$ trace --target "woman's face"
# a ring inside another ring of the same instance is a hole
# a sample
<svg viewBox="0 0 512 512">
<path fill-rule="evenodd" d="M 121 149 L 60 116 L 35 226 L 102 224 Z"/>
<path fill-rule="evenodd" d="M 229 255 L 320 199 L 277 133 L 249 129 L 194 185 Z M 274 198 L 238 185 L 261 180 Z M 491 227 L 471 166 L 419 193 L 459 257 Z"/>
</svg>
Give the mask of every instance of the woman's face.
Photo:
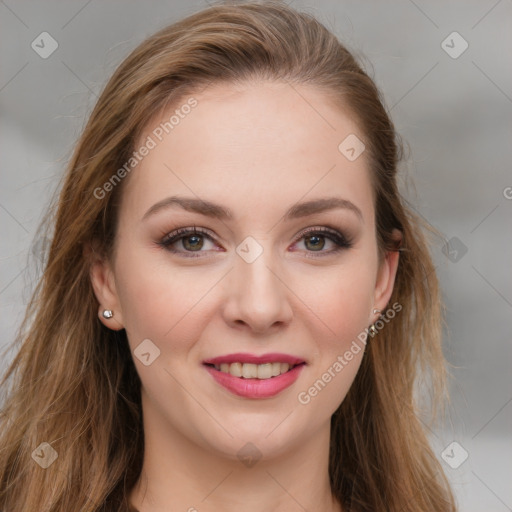
<svg viewBox="0 0 512 512">
<path fill-rule="evenodd" d="M 194 96 L 186 109 L 187 98 L 149 125 L 136 147 L 150 147 L 125 182 L 113 261 L 95 264 L 91 276 L 101 307 L 114 310 L 114 319 L 102 321 L 111 328 L 125 328 L 141 382 L 146 426 L 231 458 L 249 441 L 264 456 L 271 457 L 292 450 L 328 427 L 331 416 L 342 402 L 357 373 L 364 351 L 364 330 L 379 317 L 372 308 L 385 309 L 391 294 L 399 253 L 392 253 L 379 265 L 367 155 L 354 137 L 364 138 L 353 121 L 316 88 L 264 82 L 242 86 L 216 85 Z M 161 127 L 178 109 L 178 113 L 166 131 Z"/>
</svg>

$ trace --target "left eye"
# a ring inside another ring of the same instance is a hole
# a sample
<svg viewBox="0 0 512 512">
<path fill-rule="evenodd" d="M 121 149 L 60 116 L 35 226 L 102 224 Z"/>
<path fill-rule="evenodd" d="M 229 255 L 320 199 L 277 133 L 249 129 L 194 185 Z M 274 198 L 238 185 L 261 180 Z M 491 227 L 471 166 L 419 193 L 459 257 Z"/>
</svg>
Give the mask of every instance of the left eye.
<svg viewBox="0 0 512 512">
<path fill-rule="evenodd" d="M 306 247 L 312 249 L 306 252 L 320 253 L 322 255 L 335 253 L 352 246 L 352 243 L 342 234 L 335 230 L 328 228 L 314 228 L 301 233 L 295 240 L 294 245 L 303 239 Z M 199 252 L 203 252 L 204 244 L 205 239 L 214 243 L 213 237 L 206 231 L 201 228 L 181 228 L 166 235 L 159 244 L 171 252 L 181 254 Z M 325 246 L 325 238 L 334 244 L 334 248 L 327 251 L 322 250 Z M 183 252 L 174 247 L 180 241 L 184 250 Z M 194 255 L 186 256 L 187 257 L 199 257 Z"/>
<path fill-rule="evenodd" d="M 319 253 L 319 256 L 323 256 L 339 252 L 343 250 L 352 247 L 353 243 L 350 239 L 338 231 L 331 228 L 321 227 L 323 228 L 309 228 L 308 230 L 304 231 L 296 238 L 296 243 L 304 238 L 304 243 L 306 247 L 312 247 L 313 251 L 306 251 L 309 253 Z M 326 251 L 321 251 L 325 246 L 325 239 L 327 239 L 334 245 L 333 249 Z M 318 255 L 310 255 L 315 257 Z"/>
</svg>

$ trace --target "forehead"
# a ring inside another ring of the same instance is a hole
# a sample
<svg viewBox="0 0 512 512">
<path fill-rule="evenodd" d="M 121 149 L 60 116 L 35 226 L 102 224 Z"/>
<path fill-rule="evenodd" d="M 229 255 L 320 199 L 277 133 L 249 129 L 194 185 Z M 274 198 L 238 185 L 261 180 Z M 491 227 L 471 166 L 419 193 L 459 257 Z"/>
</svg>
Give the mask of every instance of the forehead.
<svg viewBox="0 0 512 512">
<path fill-rule="evenodd" d="M 358 203 L 361 210 L 367 209 L 366 215 L 371 215 L 371 192 L 366 153 L 351 162 L 338 146 L 348 137 L 364 138 L 352 116 L 333 103 L 325 93 L 310 86 L 267 82 L 255 82 L 242 85 L 224 84 L 211 85 L 200 93 L 185 96 L 163 114 L 153 118 L 148 124 L 140 137 L 135 149 L 149 142 L 152 148 L 132 172 L 124 194 L 129 196 L 132 209 L 148 208 L 168 195 L 180 194 L 223 203 L 236 213 L 252 216 L 256 210 L 262 216 L 266 209 L 274 210 L 281 204 L 287 206 L 298 201 L 329 195 L 337 195 Z"/>
</svg>

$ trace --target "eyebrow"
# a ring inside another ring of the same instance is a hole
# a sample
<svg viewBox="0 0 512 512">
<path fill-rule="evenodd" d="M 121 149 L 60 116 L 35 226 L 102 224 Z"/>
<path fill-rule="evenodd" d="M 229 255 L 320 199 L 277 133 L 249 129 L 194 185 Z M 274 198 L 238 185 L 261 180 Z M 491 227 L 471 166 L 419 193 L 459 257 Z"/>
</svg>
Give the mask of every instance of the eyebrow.
<svg viewBox="0 0 512 512">
<path fill-rule="evenodd" d="M 230 209 L 213 202 L 196 198 L 176 196 L 171 196 L 160 201 L 149 208 L 142 218 L 144 219 L 160 211 L 171 207 L 178 206 L 187 211 L 223 220 L 229 220 L 234 218 L 233 212 Z M 295 204 L 288 209 L 284 216 L 284 220 L 290 220 L 309 216 L 315 214 L 334 209 L 345 209 L 351 211 L 357 215 L 361 221 L 364 221 L 361 210 L 351 201 L 337 197 L 326 197 Z"/>
</svg>

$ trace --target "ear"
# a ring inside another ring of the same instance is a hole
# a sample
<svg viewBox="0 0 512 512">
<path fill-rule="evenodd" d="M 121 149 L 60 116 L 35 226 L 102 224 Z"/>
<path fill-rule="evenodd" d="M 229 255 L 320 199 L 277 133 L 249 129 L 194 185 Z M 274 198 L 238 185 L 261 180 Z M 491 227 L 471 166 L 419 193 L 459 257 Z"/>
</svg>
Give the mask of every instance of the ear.
<svg viewBox="0 0 512 512">
<path fill-rule="evenodd" d="M 374 308 L 381 310 L 383 312 L 389 301 L 393 291 L 399 260 L 399 250 L 394 250 L 392 251 L 387 251 L 382 261 L 379 266 L 374 293 Z M 393 232 L 393 237 L 397 243 L 397 247 L 400 245 L 402 238 L 401 232 L 396 229 Z"/>
<path fill-rule="evenodd" d="M 115 283 L 113 270 L 110 263 L 107 260 L 93 255 L 90 268 L 90 277 L 94 292 L 99 303 L 98 317 L 103 324 L 110 329 L 115 330 L 119 330 L 124 328 L 123 318 Z M 108 319 L 103 316 L 103 310 L 112 310 L 113 316 Z"/>
</svg>

